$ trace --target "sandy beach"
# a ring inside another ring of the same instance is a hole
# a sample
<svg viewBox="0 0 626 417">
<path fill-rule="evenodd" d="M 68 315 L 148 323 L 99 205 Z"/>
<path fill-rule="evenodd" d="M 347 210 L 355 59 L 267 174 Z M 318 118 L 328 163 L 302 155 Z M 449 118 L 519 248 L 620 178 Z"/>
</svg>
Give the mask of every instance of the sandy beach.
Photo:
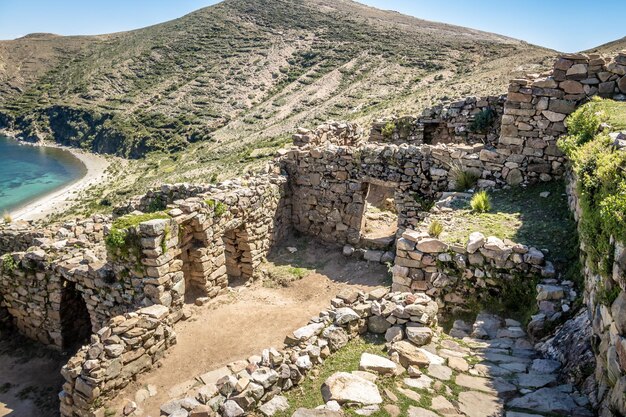
<svg viewBox="0 0 626 417">
<path fill-rule="evenodd" d="M 107 180 L 107 176 L 106 171 L 111 162 L 104 157 L 73 148 L 47 143 L 42 146 L 56 147 L 69 151 L 85 165 L 87 171 L 85 175 L 81 178 L 30 203 L 11 212 L 12 220 L 38 220 L 71 206 L 80 192 L 92 186 Z"/>
</svg>

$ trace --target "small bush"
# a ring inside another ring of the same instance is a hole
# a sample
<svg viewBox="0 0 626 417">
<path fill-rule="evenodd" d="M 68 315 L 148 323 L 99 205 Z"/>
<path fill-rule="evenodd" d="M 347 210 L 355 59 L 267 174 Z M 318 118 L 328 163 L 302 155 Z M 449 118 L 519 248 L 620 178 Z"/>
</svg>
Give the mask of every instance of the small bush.
<svg viewBox="0 0 626 417">
<path fill-rule="evenodd" d="M 473 211 L 476 212 L 481 213 L 490 211 L 491 205 L 490 198 L 486 191 L 478 191 L 472 198 L 470 204 Z"/>
<path fill-rule="evenodd" d="M 491 128 L 494 123 L 496 119 L 496 114 L 494 110 L 490 108 L 486 108 L 481 111 L 475 115 L 472 121 L 469 126 L 470 131 L 474 133 L 485 133 Z"/>
<path fill-rule="evenodd" d="M 476 184 L 479 178 L 476 174 L 470 171 L 465 170 L 459 165 L 453 165 L 451 168 L 450 173 L 452 180 L 454 184 L 454 189 L 457 191 L 465 191 L 474 187 Z"/>
<path fill-rule="evenodd" d="M 390 122 L 385 123 L 387 124 L 382 128 L 381 133 L 384 138 L 388 140 L 391 139 L 396 128 L 396 127 L 395 123 L 390 121 Z"/>
<path fill-rule="evenodd" d="M 209 208 L 213 209 L 215 218 L 216 217 L 220 217 L 224 215 L 226 213 L 227 209 L 226 205 L 222 202 L 211 199 L 207 199 L 209 200 L 205 200 L 205 202 L 208 206 Z"/>
<path fill-rule="evenodd" d="M 10 254 L 6 254 L 1 258 L 2 262 L 2 270 L 5 272 L 13 272 L 17 267 L 17 265 L 12 255 Z"/>
<path fill-rule="evenodd" d="M 13 220 L 11 215 L 8 212 L 3 214 L 3 221 L 8 224 L 8 223 L 12 223 Z"/>
<path fill-rule="evenodd" d="M 428 230 L 428 234 L 432 237 L 438 238 L 440 235 L 443 231 L 444 227 L 442 223 L 437 220 L 433 220 L 429 225 Z"/>
</svg>

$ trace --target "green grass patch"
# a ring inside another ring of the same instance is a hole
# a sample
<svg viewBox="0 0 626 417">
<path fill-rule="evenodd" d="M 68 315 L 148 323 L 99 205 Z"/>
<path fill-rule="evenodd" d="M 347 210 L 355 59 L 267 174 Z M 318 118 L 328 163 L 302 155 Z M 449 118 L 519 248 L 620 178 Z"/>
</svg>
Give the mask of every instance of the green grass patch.
<svg viewBox="0 0 626 417">
<path fill-rule="evenodd" d="M 473 211 L 477 213 L 485 213 L 491 211 L 491 203 L 490 198 L 486 191 L 482 190 L 474 194 L 470 202 L 470 205 Z"/>
<path fill-rule="evenodd" d="M 152 220 L 159 219 L 168 219 L 171 217 L 163 212 L 156 212 L 134 215 L 128 215 L 117 218 L 113 223 L 110 232 L 105 238 L 105 243 L 109 251 L 113 254 L 120 254 L 124 255 L 128 254 L 131 248 L 137 245 L 137 238 L 134 233 L 130 233 L 130 229 L 137 227 L 141 223 Z"/>
<path fill-rule="evenodd" d="M 352 340 L 342 349 L 334 353 L 318 368 L 319 374 L 314 377 L 307 376 L 300 385 L 285 393 L 290 405 L 289 409 L 275 415 L 279 417 L 290 417 L 295 410 L 302 407 L 312 409 L 325 403 L 321 394 L 321 386 L 328 377 L 337 372 L 349 372 L 358 370 L 361 355 L 365 352 L 387 357 L 384 348 L 385 341 L 382 336 L 368 335 L 363 337 L 358 337 Z M 398 402 L 394 403 L 401 409 L 401 415 L 407 415 L 407 411 L 410 406 L 427 407 L 431 405 L 431 395 L 424 390 L 417 391 L 421 397 L 420 401 L 416 402 L 406 397 L 397 390 L 397 385 L 406 375 L 398 377 L 379 376 L 376 382 L 384 401 L 380 410 L 372 415 L 372 417 L 389 417 L 388 413 L 381 408 L 386 404 L 392 403 L 383 393 L 383 389 L 390 389 L 398 398 Z M 358 416 L 352 408 L 345 409 L 347 416 Z"/>
</svg>

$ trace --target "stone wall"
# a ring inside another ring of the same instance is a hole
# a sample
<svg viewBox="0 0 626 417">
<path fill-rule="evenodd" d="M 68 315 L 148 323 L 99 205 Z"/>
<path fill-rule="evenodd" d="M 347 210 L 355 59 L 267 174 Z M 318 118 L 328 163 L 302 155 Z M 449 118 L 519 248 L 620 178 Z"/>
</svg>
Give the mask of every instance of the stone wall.
<svg viewBox="0 0 626 417">
<path fill-rule="evenodd" d="M 61 373 L 65 380 L 62 391 L 59 396 L 61 417 L 104 415 L 104 409 L 98 409 L 104 398 L 109 398 L 131 381 L 135 375 L 150 370 L 168 348 L 176 343 L 176 336 L 168 319 L 169 308 L 159 305 L 154 305 L 123 315 L 112 318 L 96 333 L 92 335 L 90 343 L 82 348 L 63 366 Z"/>
<path fill-rule="evenodd" d="M 424 211 L 425 203 L 441 192 L 454 188 L 454 176 L 450 173 L 454 169 L 473 172 L 479 178 L 477 185 L 484 188 L 505 185 L 501 172 L 506 157 L 482 144 L 453 146 L 449 145 L 381 145 L 370 144 L 357 147 L 339 147 L 330 145 L 310 148 L 293 148 L 282 157 L 283 168 L 287 171 L 293 196 L 293 226 L 299 231 L 319 237 L 323 240 L 357 245 L 360 237 L 365 198 L 370 183 L 395 189 L 394 199 L 399 218 L 399 229 L 415 226 L 420 222 L 420 213 Z"/>
<path fill-rule="evenodd" d="M 422 144 L 474 144 L 479 143 L 491 145 L 496 145 L 498 140 L 502 115 L 504 108 L 505 96 L 487 96 L 485 97 L 471 97 L 449 104 L 444 104 L 425 109 L 420 116 L 391 117 L 377 120 L 371 126 L 369 142 L 376 142 L 400 144 L 405 143 L 417 145 Z M 489 122 L 482 124 L 475 119 L 488 116 Z"/>
<path fill-rule="evenodd" d="M 127 203 L 117 207 L 113 211 L 115 215 L 120 216 L 136 211 L 146 212 L 153 212 L 164 209 L 170 204 L 177 200 L 181 200 L 193 197 L 203 193 L 209 192 L 214 186 L 211 185 L 179 183 L 180 184 L 165 184 L 156 190 L 150 190 L 145 194 L 140 196 L 136 196 L 130 199 Z"/>
<path fill-rule="evenodd" d="M 626 53 L 621 53 L 611 59 L 595 54 L 567 54 L 562 56 L 555 62 L 553 70 L 549 73 L 511 81 L 504 110 L 499 145 L 509 149 L 514 153 L 523 156 L 517 163 L 526 168 L 527 174 L 520 176 L 513 169 L 504 175 L 508 182 L 514 184 L 525 178 L 529 180 L 537 179 L 545 181 L 564 174 L 563 157 L 556 145 L 557 138 L 567 131 L 563 120 L 591 96 L 599 95 L 607 98 L 626 99 Z"/>
<path fill-rule="evenodd" d="M 484 305 L 488 297 L 496 297 L 501 301 L 513 291 L 524 289 L 537 290 L 537 301 L 540 314 L 535 316 L 536 322 L 534 326 L 539 334 L 539 326 L 547 320 L 553 322 L 560 319 L 563 314 L 569 312 L 575 295 L 571 291 L 572 283 L 557 283 L 553 264 L 547 260 L 541 250 L 491 236 L 486 238 L 481 232 L 475 232 L 470 235 L 466 245 L 450 245 L 425 233 L 408 229 L 397 241 L 395 263 L 392 270 L 393 278 L 392 291 L 423 291 L 437 301 L 440 308 L 452 314 L 473 309 L 471 303 Z"/>
<path fill-rule="evenodd" d="M 313 318 L 307 325 L 296 330 L 285 339 L 285 345 L 279 349 L 271 347 L 248 359 L 234 362 L 225 367 L 205 373 L 189 383 L 190 389 L 183 398 L 175 399 L 161 406 L 162 415 L 171 416 L 189 413 L 193 415 L 211 415 L 215 413 L 224 416 L 247 415 L 283 392 L 291 389 L 304 381 L 308 372 L 321 363 L 332 353 L 342 349 L 352 339 L 364 333 L 387 334 L 392 345 L 390 352 L 402 366 L 423 366 L 427 361 L 425 350 L 419 347 L 429 344 L 433 336 L 432 326 L 436 325 L 438 305 L 425 294 L 389 293 L 389 289 L 378 289 L 366 294 L 353 290 L 346 290 L 332 300 L 332 307 Z"/>
<path fill-rule="evenodd" d="M 605 255 L 613 259 L 612 275 L 606 276 L 596 273 L 585 254 L 586 245 L 594 243 L 581 241 L 581 257 L 585 282 L 584 300 L 591 325 L 591 345 L 595 358 L 595 386 L 593 390 L 593 401 L 599 408 L 599 415 L 603 417 L 610 417 L 626 415 L 626 339 L 626 245 L 616 236 L 614 240 L 614 253 Z M 570 176 L 567 189 L 570 207 L 574 215 L 578 222 L 582 213 L 577 192 L 576 179 Z"/>
<path fill-rule="evenodd" d="M 297 133 L 293 135 L 293 142 L 295 146 L 315 145 L 319 145 L 328 143 L 340 146 L 356 146 L 366 141 L 363 129 L 359 125 L 349 122 L 340 122 L 330 121 L 312 130 L 303 128 L 299 128 Z"/>
</svg>

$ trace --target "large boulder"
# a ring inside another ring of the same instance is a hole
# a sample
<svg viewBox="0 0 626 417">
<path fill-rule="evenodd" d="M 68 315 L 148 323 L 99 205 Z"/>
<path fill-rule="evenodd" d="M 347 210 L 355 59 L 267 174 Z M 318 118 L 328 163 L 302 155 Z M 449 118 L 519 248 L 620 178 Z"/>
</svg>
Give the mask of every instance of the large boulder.
<svg viewBox="0 0 626 417">
<path fill-rule="evenodd" d="M 416 246 L 416 249 L 422 252 L 427 253 L 439 253 L 444 252 L 448 249 L 448 245 L 438 239 L 434 238 L 426 238 L 419 241 Z"/>
<path fill-rule="evenodd" d="M 427 366 L 431 363 L 428 358 L 418 347 L 411 343 L 403 340 L 393 343 L 391 350 L 391 352 L 395 352 L 398 353 L 399 358 L 401 365 L 407 368 L 411 365 L 423 366 Z"/>
<path fill-rule="evenodd" d="M 344 325 L 357 320 L 361 317 L 352 309 L 347 307 L 343 307 L 337 309 L 335 313 L 335 325 Z"/>
<path fill-rule="evenodd" d="M 334 351 L 338 350 L 345 346 L 350 340 L 349 336 L 346 331 L 342 328 L 337 326 L 332 325 L 324 330 L 322 334 L 323 338 L 327 339 L 331 350 Z"/>
<path fill-rule="evenodd" d="M 391 327 L 391 323 L 382 316 L 371 316 L 368 321 L 368 328 L 369 332 L 376 334 L 383 334 Z"/>
<path fill-rule="evenodd" d="M 321 388 L 323 398 L 325 402 L 334 400 L 340 404 L 349 403 L 355 403 L 367 405 L 374 404 L 379 404 L 383 402 L 382 398 L 376 385 L 373 383 L 359 376 L 345 372 L 337 372 L 329 377 L 324 383 Z"/>
<path fill-rule="evenodd" d="M 414 344 L 418 346 L 422 346 L 428 344 L 432 339 L 433 335 L 433 331 L 428 327 L 417 324 L 412 323 L 408 323 L 405 330 L 407 339 Z"/>
</svg>

